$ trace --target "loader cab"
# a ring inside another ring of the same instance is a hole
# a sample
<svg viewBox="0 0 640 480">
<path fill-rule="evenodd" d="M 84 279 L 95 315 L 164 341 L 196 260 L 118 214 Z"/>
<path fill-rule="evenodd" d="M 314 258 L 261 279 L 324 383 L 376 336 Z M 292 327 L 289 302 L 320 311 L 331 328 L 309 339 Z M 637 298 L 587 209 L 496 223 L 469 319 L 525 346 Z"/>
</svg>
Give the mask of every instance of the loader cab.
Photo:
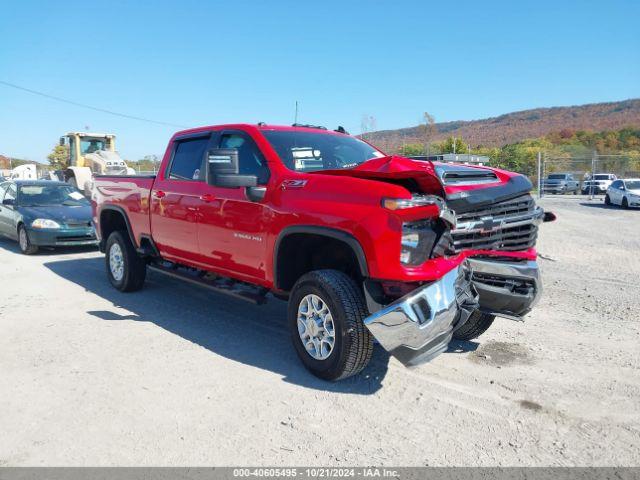
<svg viewBox="0 0 640 480">
<path fill-rule="evenodd" d="M 60 139 L 60 145 L 65 145 L 67 142 L 69 146 L 70 160 L 69 165 L 75 167 L 90 167 L 89 162 L 86 161 L 85 155 L 101 150 L 115 152 L 115 135 L 109 134 L 94 134 L 83 132 L 71 132 Z"/>
</svg>

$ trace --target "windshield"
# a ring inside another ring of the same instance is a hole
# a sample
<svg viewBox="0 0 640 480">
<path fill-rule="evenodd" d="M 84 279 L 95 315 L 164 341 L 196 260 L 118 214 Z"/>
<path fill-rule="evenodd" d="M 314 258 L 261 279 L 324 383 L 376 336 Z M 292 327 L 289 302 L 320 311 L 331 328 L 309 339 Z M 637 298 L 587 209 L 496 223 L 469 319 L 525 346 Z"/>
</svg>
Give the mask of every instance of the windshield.
<svg viewBox="0 0 640 480">
<path fill-rule="evenodd" d="M 548 179 L 553 180 L 564 180 L 566 177 L 566 175 L 562 174 L 554 174 L 548 176 Z"/>
<path fill-rule="evenodd" d="M 95 152 L 99 150 L 107 150 L 106 145 L 106 140 L 98 138 L 90 138 L 86 137 L 81 139 L 80 144 L 81 153 L 82 155 L 91 153 Z"/>
<path fill-rule="evenodd" d="M 595 180 L 609 180 L 611 179 L 609 174 L 596 174 L 594 177 Z"/>
<path fill-rule="evenodd" d="M 262 130 L 263 134 L 277 153 L 284 164 L 291 170 L 305 172 L 333 169 L 343 169 L 355 167 L 370 159 L 382 157 L 385 155 L 368 144 L 356 138 L 347 135 L 304 131 L 286 131 Z"/>
<path fill-rule="evenodd" d="M 625 185 L 627 189 L 632 190 L 640 190 L 640 180 L 634 180 L 632 181 L 625 181 Z"/>
<path fill-rule="evenodd" d="M 65 185 L 54 184 L 50 185 L 23 185 L 19 186 L 17 203 L 22 206 L 51 206 L 55 205 L 84 206 L 90 204 L 83 194 L 70 185 Z"/>
</svg>

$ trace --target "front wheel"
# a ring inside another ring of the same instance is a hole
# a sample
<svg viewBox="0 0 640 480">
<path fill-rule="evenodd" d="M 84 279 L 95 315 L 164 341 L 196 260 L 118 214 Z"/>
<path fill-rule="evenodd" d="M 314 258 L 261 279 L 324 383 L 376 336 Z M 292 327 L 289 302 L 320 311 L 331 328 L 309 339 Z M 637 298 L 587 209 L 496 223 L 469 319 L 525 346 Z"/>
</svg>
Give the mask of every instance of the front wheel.
<svg viewBox="0 0 640 480">
<path fill-rule="evenodd" d="M 624 209 L 628 209 L 629 207 L 628 201 L 626 197 L 624 197 L 622 201 L 621 205 Z"/>
<path fill-rule="evenodd" d="M 32 244 L 29 238 L 28 233 L 24 225 L 19 226 L 18 234 L 19 246 L 22 253 L 26 255 L 30 255 L 35 254 L 38 250 L 37 246 Z"/>
<path fill-rule="evenodd" d="M 477 310 L 475 310 L 466 322 L 458 329 L 454 331 L 453 338 L 466 341 L 474 339 L 483 334 L 492 324 L 495 319 L 495 316 L 483 313 Z"/>
<path fill-rule="evenodd" d="M 146 277 L 146 263 L 137 253 L 134 246 L 126 232 L 118 231 L 114 231 L 109 236 L 106 243 L 106 268 L 108 277 L 112 285 L 117 289 L 124 292 L 129 292 L 141 289 Z"/>
<path fill-rule="evenodd" d="M 373 350 L 373 338 L 363 322 L 368 315 L 363 296 L 353 279 L 342 272 L 335 270 L 317 270 L 303 275 L 295 284 L 290 295 L 288 311 L 288 323 L 295 350 L 305 367 L 319 378 L 332 381 L 340 380 L 355 375 L 365 368 L 371 358 Z"/>
</svg>

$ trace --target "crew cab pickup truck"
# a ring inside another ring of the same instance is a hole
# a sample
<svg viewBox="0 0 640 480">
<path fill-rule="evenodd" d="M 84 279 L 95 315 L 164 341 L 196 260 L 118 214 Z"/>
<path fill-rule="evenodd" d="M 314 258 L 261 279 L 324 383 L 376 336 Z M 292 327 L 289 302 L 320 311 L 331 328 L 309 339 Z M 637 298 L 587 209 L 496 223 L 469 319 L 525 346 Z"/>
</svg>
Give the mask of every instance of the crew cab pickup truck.
<svg viewBox="0 0 640 480">
<path fill-rule="evenodd" d="M 580 189 L 580 183 L 569 173 L 556 173 L 550 174 L 543 181 L 543 192 L 546 193 L 562 194 L 569 193 L 577 194 Z"/>
<path fill-rule="evenodd" d="M 535 246 L 539 223 L 555 218 L 537 206 L 529 193 L 532 184 L 526 177 L 497 169 L 434 163 L 387 155 L 341 129 L 332 131 L 317 127 L 235 124 L 197 128 L 176 133 L 170 140 L 157 176 L 96 176 L 92 197 L 94 220 L 106 262 L 107 277 L 115 288 L 128 292 L 142 288 L 148 268 L 260 304 L 270 297 L 288 300 L 288 325 L 295 350 L 304 365 L 315 375 L 328 380 L 338 380 L 359 373 L 371 359 L 374 340 L 407 366 L 422 363 L 445 351 L 452 338 L 471 339 L 486 331 L 497 316 L 519 320 L 530 311 L 542 293 Z"/>
</svg>

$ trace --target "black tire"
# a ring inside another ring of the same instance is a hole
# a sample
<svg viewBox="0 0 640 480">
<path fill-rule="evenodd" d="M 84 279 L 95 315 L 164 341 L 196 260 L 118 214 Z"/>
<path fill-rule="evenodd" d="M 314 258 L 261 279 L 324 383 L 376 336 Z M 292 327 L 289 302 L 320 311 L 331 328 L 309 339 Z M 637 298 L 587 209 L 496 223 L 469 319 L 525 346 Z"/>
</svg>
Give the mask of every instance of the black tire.
<svg viewBox="0 0 640 480">
<path fill-rule="evenodd" d="M 476 310 L 464 324 L 457 330 L 453 334 L 453 338 L 466 341 L 474 339 L 483 334 L 492 324 L 495 319 L 495 316 L 483 313 L 477 310 Z"/>
<path fill-rule="evenodd" d="M 27 231 L 24 225 L 20 225 L 18 229 L 18 241 L 21 252 L 26 255 L 32 255 L 38 252 L 38 246 L 32 244 Z"/>
<path fill-rule="evenodd" d="M 628 201 L 626 197 L 624 197 L 621 203 L 622 208 L 627 209 L 629 209 L 629 206 Z"/>
<path fill-rule="evenodd" d="M 611 201 L 609 196 L 607 193 L 604 198 L 604 201 L 605 205 L 609 206 L 611 205 Z"/>
<path fill-rule="evenodd" d="M 105 262 L 108 278 L 112 285 L 117 289 L 124 292 L 129 292 L 136 291 L 142 288 L 146 277 L 146 263 L 144 259 L 139 256 L 127 233 L 122 231 L 114 231 L 109 236 L 106 243 L 105 254 Z M 120 250 L 122 262 L 122 273 L 116 278 L 112 272 L 111 263 L 111 256 L 112 248 L 115 249 L 114 245 L 118 246 Z"/>
<path fill-rule="evenodd" d="M 363 322 L 368 313 L 362 293 L 353 279 L 338 270 L 316 270 L 303 275 L 296 283 L 291 292 L 288 309 L 288 323 L 295 350 L 305 367 L 316 376 L 325 380 L 336 381 L 355 375 L 364 369 L 371 359 L 373 348 L 373 338 Z M 315 295 L 328 305 L 332 317 L 335 336 L 333 348 L 326 359 L 315 359 L 305 348 L 298 330 L 298 309 L 302 301 L 308 295 Z"/>
</svg>

